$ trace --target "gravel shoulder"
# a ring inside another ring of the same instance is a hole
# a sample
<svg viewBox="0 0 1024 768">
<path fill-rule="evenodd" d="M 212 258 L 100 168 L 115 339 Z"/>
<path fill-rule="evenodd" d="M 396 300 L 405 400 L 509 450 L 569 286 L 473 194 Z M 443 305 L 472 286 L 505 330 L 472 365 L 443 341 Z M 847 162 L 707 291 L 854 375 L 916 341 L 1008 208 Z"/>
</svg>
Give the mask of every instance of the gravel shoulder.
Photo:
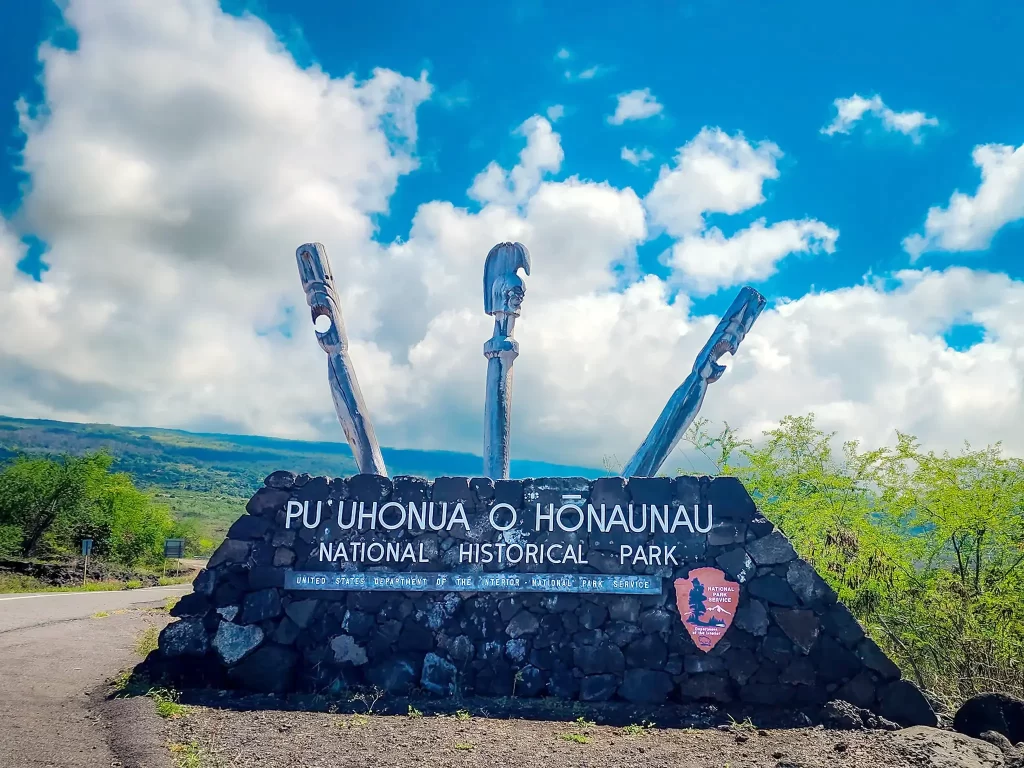
<svg viewBox="0 0 1024 768">
<path fill-rule="evenodd" d="M 623 712 L 613 711 L 604 719 L 600 706 L 587 708 L 591 717 L 616 723 L 603 725 L 576 719 L 564 711 L 543 719 L 486 715 L 486 700 L 464 701 L 466 714 L 428 711 L 429 702 L 422 702 L 423 714 L 367 714 L 266 709 L 267 702 L 234 700 L 226 695 L 218 702 L 191 705 L 186 716 L 167 722 L 166 737 L 205 768 L 325 768 L 343 765 L 347 768 L 483 766 L 533 768 L 556 766 L 598 768 L 630 766 L 686 768 L 724 767 L 822 768 L 905 768 L 909 766 L 953 768 L 999 768 L 1004 765 L 1000 752 L 987 744 L 935 729 L 910 729 L 906 731 L 841 731 L 812 727 L 759 729 L 751 724 L 729 723 L 721 714 L 696 713 L 694 721 L 704 721 L 700 727 L 623 727 Z"/>
</svg>

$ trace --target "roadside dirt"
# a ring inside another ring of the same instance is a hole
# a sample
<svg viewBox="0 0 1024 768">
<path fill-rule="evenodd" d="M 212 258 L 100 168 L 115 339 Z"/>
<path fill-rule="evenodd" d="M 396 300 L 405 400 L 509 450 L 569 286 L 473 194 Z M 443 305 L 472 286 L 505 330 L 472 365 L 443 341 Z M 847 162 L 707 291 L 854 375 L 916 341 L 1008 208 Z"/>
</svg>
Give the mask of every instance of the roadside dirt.
<svg viewBox="0 0 1024 768">
<path fill-rule="evenodd" d="M 427 711 L 428 702 L 422 702 L 423 714 L 364 714 L 256 709 L 268 705 L 268 701 L 239 702 L 226 696 L 212 706 L 192 705 L 186 716 L 167 722 L 166 736 L 179 752 L 204 768 L 324 768 L 433 767 L 494 766 L 521 768 L 561 767 L 618 768 L 625 766 L 688 768 L 845 768 L 897 768 L 939 766 L 946 768 L 1000 768 L 1003 757 L 989 745 L 967 739 L 950 751 L 943 745 L 937 763 L 935 749 L 907 736 L 908 732 L 826 730 L 819 727 L 760 729 L 750 723 L 729 723 L 724 715 L 705 710 L 683 715 L 701 727 L 660 727 L 623 723 L 623 711 L 613 711 L 604 719 L 600 707 L 576 720 L 569 711 L 539 713 L 544 719 L 487 716 L 487 701 L 464 702 L 464 713 Z M 596 725 L 587 717 L 617 723 Z M 923 729 L 941 737 L 954 735 Z"/>
<path fill-rule="evenodd" d="M 151 606 L 132 608 L 111 608 L 83 618 L 47 621 L 45 615 L 31 617 L 31 624 L 0 632 L 0 765 L 4 768 L 109 768 L 122 765 L 108 737 L 108 724 L 129 715 L 140 734 L 153 729 L 125 708 L 139 705 L 119 705 L 104 701 L 108 681 L 141 659 L 134 649 L 139 637 L 151 626 L 155 632 L 167 622 L 167 613 L 153 608 L 163 604 L 163 599 Z M 0 604 L 1 612 L 50 610 L 72 598 L 48 596 L 37 600 L 11 601 Z M 163 762 L 137 763 L 148 768 L 161 768 L 169 762 L 161 739 Z M 111 602 L 119 593 L 89 593 Z M 147 700 L 154 721 L 152 701 Z"/>
</svg>

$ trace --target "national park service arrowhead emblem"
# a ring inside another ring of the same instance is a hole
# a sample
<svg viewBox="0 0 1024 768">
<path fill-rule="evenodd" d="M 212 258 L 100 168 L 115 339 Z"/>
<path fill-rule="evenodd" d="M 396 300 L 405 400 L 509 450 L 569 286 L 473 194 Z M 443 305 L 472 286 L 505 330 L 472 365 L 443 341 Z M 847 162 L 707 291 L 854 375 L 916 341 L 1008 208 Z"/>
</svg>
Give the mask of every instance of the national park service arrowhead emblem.
<svg viewBox="0 0 1024 768">
<path fill-rule="evenodd" d="M 704 652 L 711 651 L 733 623 L 739 599 L 739 584 L 727 580 L 724 572 L 716 568 L 702 567 L 690 571 L 686 578 L 676 579 L 674 583 L 677 607 L 684 625 L 697 647 Z"/>
</svg>

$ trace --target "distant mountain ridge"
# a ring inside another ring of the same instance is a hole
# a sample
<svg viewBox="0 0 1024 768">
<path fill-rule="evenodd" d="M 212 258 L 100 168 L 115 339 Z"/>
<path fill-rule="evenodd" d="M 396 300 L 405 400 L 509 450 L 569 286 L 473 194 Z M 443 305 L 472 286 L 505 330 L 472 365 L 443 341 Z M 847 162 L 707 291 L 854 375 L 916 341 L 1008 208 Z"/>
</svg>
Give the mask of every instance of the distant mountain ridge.
<svg viewBox="0 0 1024 768">
<path fill-rule="evenodd" d="M 343 477 L 358 472 L 347 443 L 291 440 L 261 436 L 187 432 L 183 430 L 76 423 L 0 416 L 0 461 L 13 456 L 20 451 L 31 454 L 83 453 L 105 447 L 116 459 L 115 469 L 131 473 L 139 485 L 242 496 L 250 496 L 270 472 L 280 469 Z M 382 448 L 382 452 L 390 475 L 415 475 L 431 478 L 442 476 L 478 476 L 482 469 L 482 457 L 460 452 Z M 581 476 L 591 478 L 607 473 L 593 468 L 527 460 L 512 460 L 511 477 Z"/>
</svg>

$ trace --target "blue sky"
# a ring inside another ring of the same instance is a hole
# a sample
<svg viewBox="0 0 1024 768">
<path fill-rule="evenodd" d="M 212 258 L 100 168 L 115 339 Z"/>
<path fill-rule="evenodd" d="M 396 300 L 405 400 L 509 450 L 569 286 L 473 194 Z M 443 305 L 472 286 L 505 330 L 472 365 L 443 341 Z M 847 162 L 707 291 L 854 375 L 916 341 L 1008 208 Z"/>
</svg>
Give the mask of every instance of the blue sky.
<svg viewBox="0 0 1024 768">
<path fill-rule="evenodd" d="M 327 71 L 368 76 L 376 66 L 411 74 L 426 68 L 440 95 L 419 113 L 423 167 L 400 183 L 389 214 L 378 218 L 380 240 L 407 237 L 416 205 L 436 197 L 471 205 L 465 183 L 493 158 L 510 167 L 520 147 L 510 134 L 525 116 L 562 103 L 568 112 L 560 124 L 567 160 L 561 172 L 645 189 L 681 143 L 707 124 L 777 143 L 786 155 L 781 164 L 784 180 L 770 184 L 762 208 L 720 221 L 727 235 L 762 214 L 776 219 L 814 215 L 842 232 L 833 256 L 794 265 L 762 284 L 764 294 L 798 297 L 813 287 L 824 290 L 856 283 L 867 271 L 884 274 L 908 265 L 900 240 L 920 227 L 927 207 L 944 203 L 952 189 L 971 190 L 979 180 L 969 153 L 979 143 L 1018 144 L 1024 132 L 1024 103 L 1014 95 L 1024 80 L 1024 62 L 1013 53 L 1024 32 L 1024 6 L 1002 2 L 953 3 L 907 2 L 747 4 L 739 14 L 726 3 L 643 2 L 627 14 L 582 3 L 399 2 L 397 7 L 307 0 L 222 3 L 230 13 L 252 12 L 270 23 L 301 65 L 319 62 Z M 11 106 L 19 95 L 37 93 L 35 48 L 61 22 L 58 10 L 45 1 L 18 4 L 0 36 L 0 101 Z M 894 110 L 922 110 L 942 121 L 917 144 L 868 122 L 847 136 L 827 137 L 817 132 L 834 117 L 833 98 L 880 94 Z M 1007 226 L 984 253 L 929 254 L 929 266 L 964 263 L 1024 278 L 1024 230 Z M 618 93 L 648 87 L 666 109 L 658 118 L 615 126 L 604 123 Z M 17 209 L 20 182 L 12 163 L 0 169 L 3 207 Z M 618 158 L 623 145 L 649 147 L 655 158 L 646 168 L 635 168 Z M 5 153 L 9 158 L 21 148 L 14 111 L 5 110 Z M 662 240 L 643 248 L 643 265 L 657 272 Z M 590 80 L 568 80 L 564 74 L 599 67 Z M 563 48 L 572 54 L 568 60 L 555 56 Z"/>
<path fill-rule="evenodd" d="M 994 226 L 990 244 L 959 251 L 933 246 L 914 260 L 903 246 L 904 238 L 922 231 L 930 207 L 946 208 L 955 190 L 975 196 L 981 178 L 971 154 L 978 145 L 1020 146 L 1024 139 L 1024 109 L 1017 95 L 1024 67 L 1015 51 L 1024 32 L 1024 5 L 1001 2 L 948 3 L 906 2 L 744 4 L 645 2 L 625 12 L 612 4 L 423 2 L 360 5 L 312 0 L 224 1 L 226 14 L 252 13 L 269 25 L 302 70 L 316 63 L 333 77 L 371 78 L 378 67 L 416 78 L 424 70 L 433 90 L 415 109 L 417 169 L 400 175 L 384 212 L 368 211 L 378 246 L 410 240 L 413 218 L 424 204 L 443 200 L 477 215 L 489 204 L 468 194 L 472 181 L 491 161 L 512 169 L 525 142 L 515 131 L 530 115 L 549 116 L 554 104 L 563 109 L 553 122 L 565 159 L 543 177 L 552 183 L 575 177 L 648 196 L 662 167 L 674 168 L 677 151 L 708 126 L 751 143 L 772 142 L 781 153 L 761 189 L 764 201 L 730 214 L 711 208 L 703 210 L 704 231 L 717 226 L 727 239 L 755 223 L 813 219 L 838 232 L 833 248 L 779 258 L 772 274 L 748 280 L 772 302 L 836 292 L 879 278 L 892 282 L 878 295 L 898 301 L 896 273 L 906 269 L 949 277 L 951 268 L 964 267 L 976 284 L 989 272 L 1004 276 L 1009 292 L 999 322 L 1010 322 L 1024 274 L 1024 232 L 1011 211 Z M 37 45 L 49 38 L 74 48 L 77 30 L 68 30 L 56 5 L 19 3 L 0 33 L 0 85 L 6 162 L 0 166 L 0 204 L 13 232 L 30 248 L 20 267 L 47 282 L 34 257 L 49 246 L 21 198 L 29 177 L 16 171 L 25 142 L 13 105 L 20 96 L 37 105 L 50 98 L 38 82 Z M 1019 356 L 1016 327 L 998 329 L 978 321 L 992 295 L 983 292 L 935 311 L 943 317 L 925 329 L 909 330 L 908 345 L 921 333 L 943 339 L 955 352 L 968 352 L 985 339 L 1010 341 L 997 355 Z M 929 121 L 909 133 L 888 129 L 879 109 L 832 136 L 821 131 L 836 118 L 835 99 L 877 98 L 891 114 L 921 113 Z M 662 254 L 681 238 L 663 233 L 655 216 L 635 246 L 639 273 L 663 278 L 672 293 L 683 290 Z M 617 124 L 609 122 L 621 94 L 644 89 L 660 104 L 657 114 Z M 710 290 L 691 291 L 692 317 L 720 314 L 735 293 L 735 283 L 721 280 Z M 88 408 L 61 409 L 51 403 L 27 408 L 37 414 L 90 414 Z M 650 159 L 637 167 L 621 158 L 623 147 L 650 152 Z M 398 429 L 393 440 L 433 448 L 422 429 L 417 439 Z M 748 416 L 751 429 L 769 424 L 783 414 L 766 412 Z M 185 426 L 208 426 L 214 414 L 204 410 Z M 955 371 L 981 365 L 981 361 L 951 358 Z M 294 307 L 287 305 L 281 317 L 290 334 Z M 992 415 L 1020 393 L 1004 393 Z M 629 273 L 616 290 L 623 290 L 639 276 Z M 855 325 L 860 319 L 851 308 L 843 321 Z M 999 203 L 1012 211 L 1016 191 Z M 879 434 L 897 426 L 883 419 Z M 534 450 L 551 437 L 535 436 Z"/>
</svg>

